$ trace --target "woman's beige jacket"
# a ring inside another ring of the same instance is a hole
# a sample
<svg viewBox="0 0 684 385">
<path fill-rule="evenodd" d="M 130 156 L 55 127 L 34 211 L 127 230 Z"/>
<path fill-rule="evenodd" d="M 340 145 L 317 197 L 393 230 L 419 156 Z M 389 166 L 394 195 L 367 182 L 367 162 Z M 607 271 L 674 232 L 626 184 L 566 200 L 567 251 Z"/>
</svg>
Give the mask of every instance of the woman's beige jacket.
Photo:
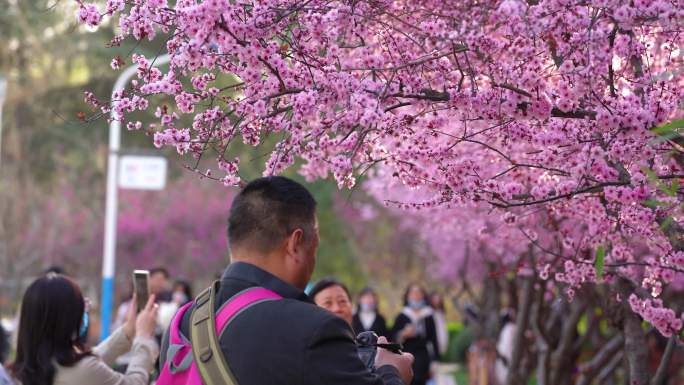
<svg viewBox="0 0 684 385">
<path fill-rule="evenodd" d="M 120 327 L 107 339 L 101 343 L 92 350 L 94 356 L 85 357 L 72 367 L 64 367 L 56 364 L 56 373 L 53 385 L 148 385 L 149 377 L 159 352 L 158 343 L 151 337 L 137 337 L 131 342 Z M 111 367 L 117 357 L 131 350 L 131 359 L 125 374 L 114 371 Z"/>
</svg>

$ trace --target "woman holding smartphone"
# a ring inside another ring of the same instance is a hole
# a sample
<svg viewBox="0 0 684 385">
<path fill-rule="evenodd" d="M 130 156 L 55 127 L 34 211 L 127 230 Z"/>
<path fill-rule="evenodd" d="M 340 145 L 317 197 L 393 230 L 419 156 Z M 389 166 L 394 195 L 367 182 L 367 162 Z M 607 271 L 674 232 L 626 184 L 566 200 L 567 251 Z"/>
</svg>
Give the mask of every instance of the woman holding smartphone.
<svg viewBox="0 0 684 385">
<path fill-rule="evenodd" d="M 23 385 L 147 385 L 158 351 L 158 346 L 154 338 L 157 313 L 157 306 L 152 295 L 143 310 L 136 316 L 134 300 L 129 310 L 127 322 L 107 339 L 91 350 L 85 347 L 84 342 L 88 325 L 88 314 L 85 300 L 78 285 L 72 279 L 56 274 L 49 274 L 38 279 L 31 284 L 24 295 L 22 303 L 17 345 L 16 360 L 10 367 L 11 374 Z M 118 356 L 130 350 L 133 356 L 125 374 L 117 373 L 110 366 Z"/>
</svg>

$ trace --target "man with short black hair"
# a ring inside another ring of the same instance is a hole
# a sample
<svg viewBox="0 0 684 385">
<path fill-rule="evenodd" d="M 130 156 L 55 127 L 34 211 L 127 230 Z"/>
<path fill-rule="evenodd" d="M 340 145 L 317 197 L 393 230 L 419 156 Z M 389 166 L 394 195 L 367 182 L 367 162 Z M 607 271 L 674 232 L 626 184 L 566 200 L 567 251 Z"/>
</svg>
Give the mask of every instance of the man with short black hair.
<svg viewBox="0 0 684 385">
<path fill-rule="evenodd" d="M 319 240 L 315 200 L 303 185 L 283 177 L 264 177 L 249 183 L 238 195 L 231 206 L 228 224 L 229 245 L 232 262 L 224 272 L 216 298 L 215 311 L 231 298 L 249 288 L 262 287 L 278 294 L 283 299 L 257 303 L 239 313 L 219 336 L 219 343 L 226 362 L 238 385 L 402 385 L 411 383 L 412 356 L 405 354 L 395 354 L 379 348 L 374 373 L 367 369 L 358 356 L 352 329 L 343 320 L 315 305 L 303 291 L 313 273 Z M 181 322 L 181 331 L 184 336 L 189 336 L 191 312 L 187 310 Z M 161 358 L 163 367 L 168 347 L 168 337 L 164 337 Z"/>
<path fill-rule="evenodd" d="M 163 267 L 156 267 L 149 270 L 149 288 L 150 294 L 154 294 L 157 302 L 171 302 L 171 294 L 169 281 L 170 275 L 167 269 Z"/>
</svg>

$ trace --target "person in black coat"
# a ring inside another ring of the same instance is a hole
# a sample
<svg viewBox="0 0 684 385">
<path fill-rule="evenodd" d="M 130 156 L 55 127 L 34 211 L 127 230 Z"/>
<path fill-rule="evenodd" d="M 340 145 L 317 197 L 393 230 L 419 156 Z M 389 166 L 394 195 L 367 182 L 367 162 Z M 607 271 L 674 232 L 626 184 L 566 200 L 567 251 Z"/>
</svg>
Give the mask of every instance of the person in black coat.
<svg viewBox="0 0 684 385">
<path fill-rule="evenodd" d="M 7 359 L 10 348 L 9 335 L 5 331 L 2 325 L 0 323 L 0 365 L 4 364 L 4 363 Z"/>
<path fill-rule="evenodd" d="M 228 235 L 232 262 L 222 276 L 216 299 L 216 310 L 235 295 L 251 287 L 263 287 L 280 295 L 282 299 L 256 303 L 238 313 L 220 334 L 219 341 L 223 356 L 238 385 L 405 385 L 411 382 L 411 354 L 395 354 L 384 349 L 378 349 L 374 370 L 367 368 L 359 357 L 352 329 L 345 321 L 328 311 L 315 305 L 303 291 L 314 270 L 319 239 L 314 197 L 299 183 L 283 177 L 263 177 L 250 182 L 236 197 L 231 206 L 228 223 Z M 181 321 L 180 330 L 184 337 L 189 336 L 190 308 Z M 161 365 L 165 364 L 169 347 L 168 330 L 162 342 Z"/>
<path fill-rule="evenodd" d="M 436 329 L 431 309 L 427 302 L 427 297 L 425 289 L 421 285 L 414 283 L 409 285 L 404 295 L 404 309 L 396 318 L 391 333 L 394 340 L 402 343 L 405 351 L 411 353 L 415 358 L 413 366 L 414 377 L 411 385 L 424 385 L 430 379 L 430 366 L 431 362 L 439 359 Z"/>
<path fill-rule="evenodd" d="M 378 312 L 378 300 L 376 292 L 372 288 L 368 287 L 362 290 L 358 297 L 358 302 L 356 312 L 353 317 L 352 325 L 356 334 L 367 331 L 373 331 L 379 336 L 389 337 L 385 318 Z"/>
</svg>

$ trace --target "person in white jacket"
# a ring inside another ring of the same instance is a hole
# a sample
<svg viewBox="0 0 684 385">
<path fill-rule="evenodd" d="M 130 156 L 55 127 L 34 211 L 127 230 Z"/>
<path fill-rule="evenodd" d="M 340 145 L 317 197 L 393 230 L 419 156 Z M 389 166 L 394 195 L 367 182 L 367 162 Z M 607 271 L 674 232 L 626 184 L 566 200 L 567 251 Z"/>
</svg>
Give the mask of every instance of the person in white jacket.
<svg viewBox="0 0 684 385">
<path fill-rule="evenodd" d="M 513 309 L 507 309 L 503 311 L 502 318 L 502 328 L 499 335 L 496 347 L 498 353 L 498 357 L 495 364 L 495 371 L 496 379 L 498 384 L 505 384 L 509 369 L 509 363 L 512 357 L 513 347 L 513 343 L 516 327 Z"/>
</svg>

